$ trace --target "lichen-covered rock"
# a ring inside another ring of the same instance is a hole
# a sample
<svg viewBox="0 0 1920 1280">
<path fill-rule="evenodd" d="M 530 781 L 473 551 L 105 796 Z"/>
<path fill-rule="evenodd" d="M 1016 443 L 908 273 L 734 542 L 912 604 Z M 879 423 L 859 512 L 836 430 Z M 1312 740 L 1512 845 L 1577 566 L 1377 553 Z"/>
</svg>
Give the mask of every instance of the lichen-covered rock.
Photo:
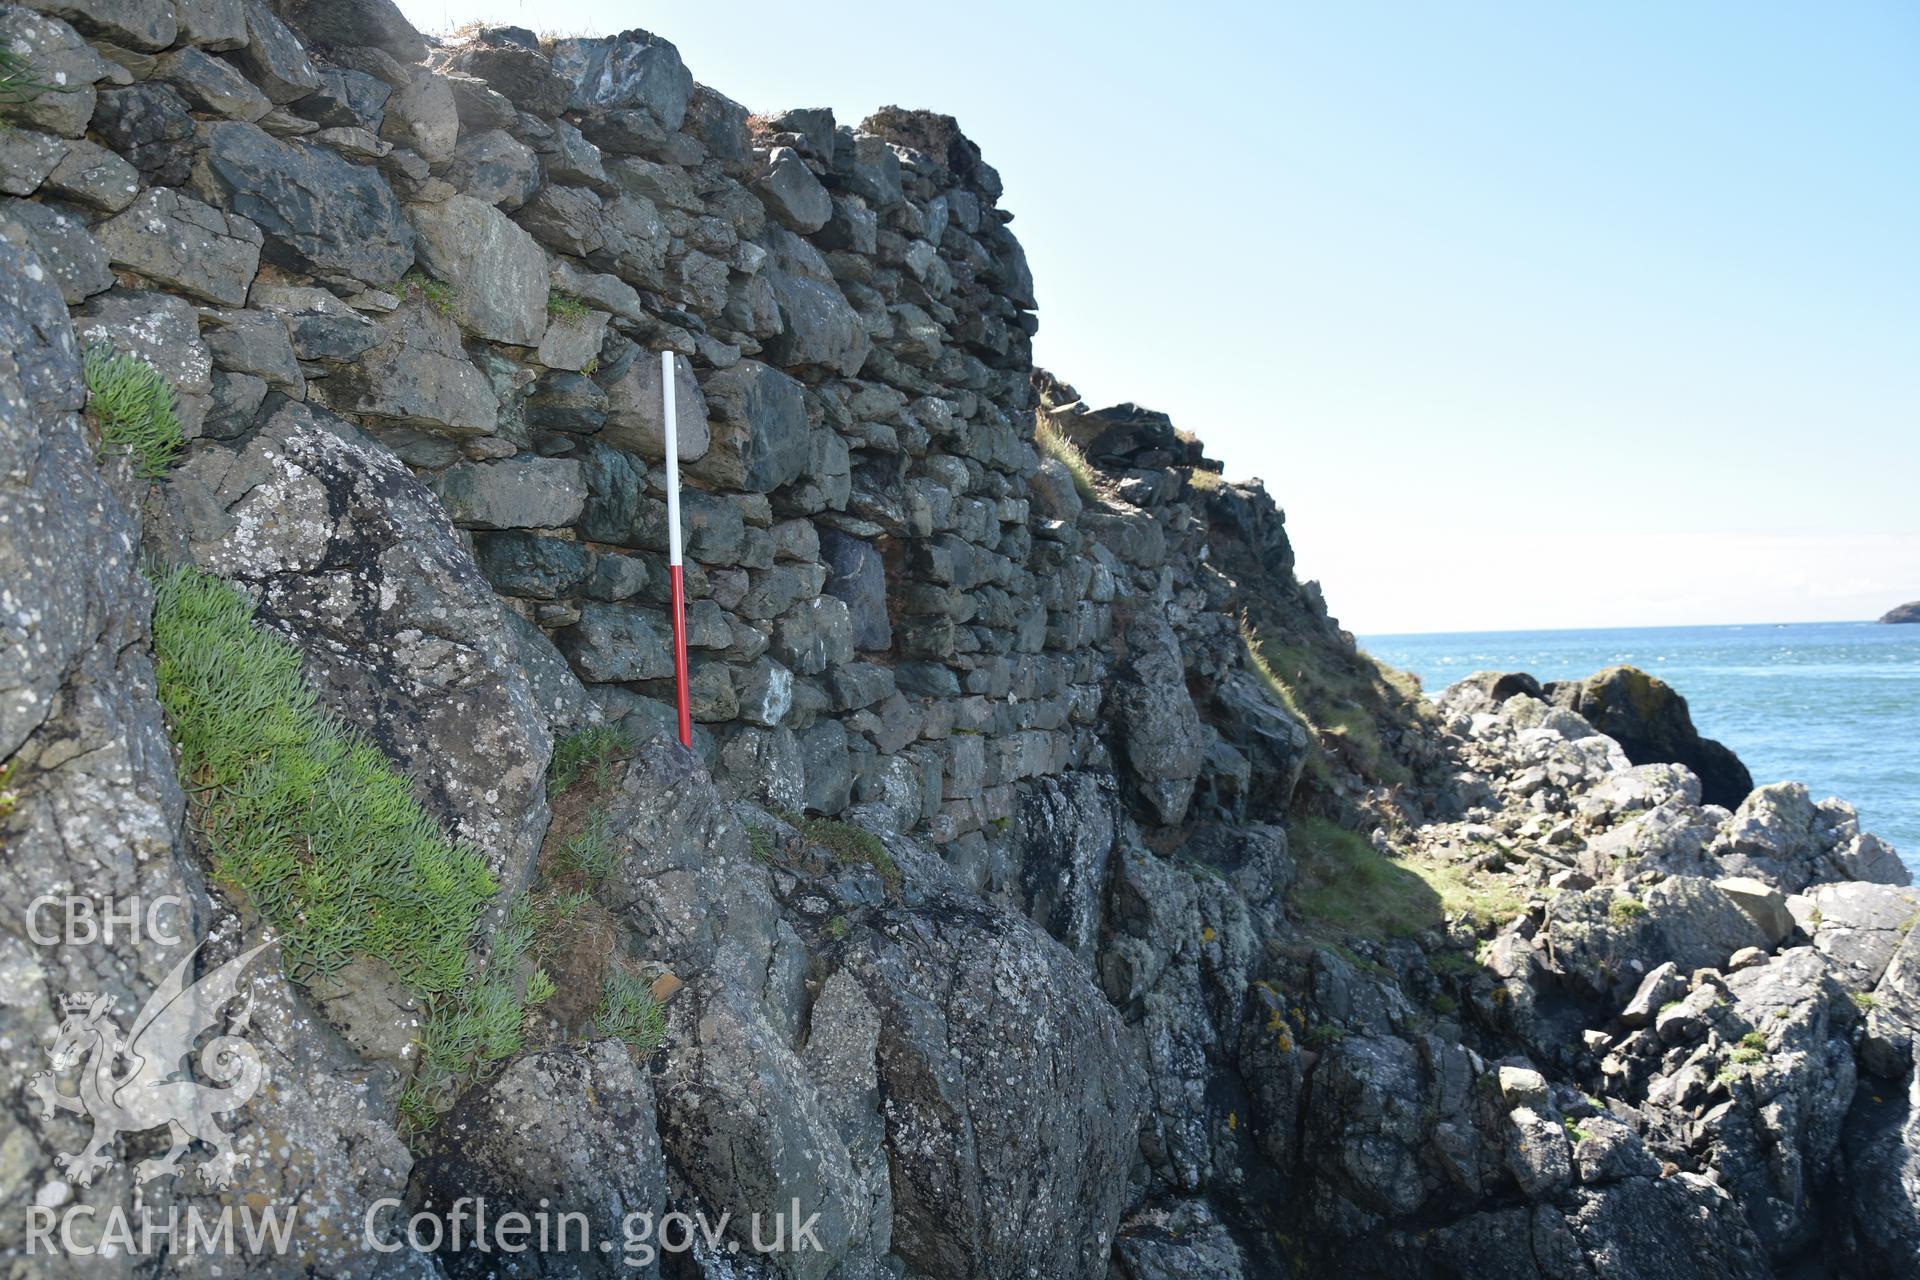
<svg viewBox="0 0 1920 1280">
<path fill-rule="evenodd" d="M 431 494 L 390 454 L 346 424 L 305 406 L 289 403 L 249 438 L 199 449 L 177 472 L 169 523 L 195 562 L 257 595 L 262 619 L 300 646 L 324 705 L 366 732 L 411 776 L 429 810 L 480 850 L 506 886 L 522 883 L 547 821 L 543 778 L 552 741 L 499 620 L 501 607 Z"/>
<path fill-rule="evenodd" d="M 945 1278 L 1040 1273 L 1072 1280 L 1105 1277 L 1132 1161 L 1141 1100 L 1134 1083 L 1135 1066 L 1115 1014 L 1068 952 L 1029 923 L 953 895 L 917 908 L 887 908 L 852 938 L 843 964 L 880 1014 L 879 1062 L 894 1175 L 894 1251 L 925 1275 Z"/>
<path fill-rule="evenodd" d="M 469 1092 L 440 1124 L 414 1174 L 422 1205 L 444 1216 L 463 1198 L 479 1198 L 490 1216 L 519 1212 L 535 1222 L 545 1215 L 577 1215 L 586 1222 L 584 1240 L 576 1233 L 564 1237 L 566 1246 L 524 1255 L 544 1275 L 564 1265 L 575 1276 L 657 1276 L 658 1264 L 640 1265 L 641 1252 L 623 1253 L 630 1214 L 656 1221 L 665 1210 L 667 1188 L 652 1086 L 621 1041 L 601 1040 L 531 1052 L 511 1062 L 498 1076 Z M 450 1276 L 499 1275 L 499 1257 L 473 1249 L 446 1249 L 439 1258 Z M 613 1241 L 613 1250 L 599 1251 L 599 1241 Z"/>
<path fill-rule="evenodd" d="M 37 81 L 38 91 L 30 94 L 24 91 L 0 105 L 0 119 L 70 138 L 81 138 L 95 112 L 98 98 L 95 86 L 104 80 L 125 85 L 127 79 L 65 22 L 25 7 L 9 4 L 0 7 L 0 46 L 25 59 Z"/>
<path fill-rule="evenodd" d="M 168 188 L 153 188 L 119 214 L 95 228 L 94 235 L 114 264 L 132 270 L 152 281 L 209 302 L 230 306 L 244 306 L 258 265 L 262 240 L 260 230 L 244 218 L 231 216 Z"/>
</svg>

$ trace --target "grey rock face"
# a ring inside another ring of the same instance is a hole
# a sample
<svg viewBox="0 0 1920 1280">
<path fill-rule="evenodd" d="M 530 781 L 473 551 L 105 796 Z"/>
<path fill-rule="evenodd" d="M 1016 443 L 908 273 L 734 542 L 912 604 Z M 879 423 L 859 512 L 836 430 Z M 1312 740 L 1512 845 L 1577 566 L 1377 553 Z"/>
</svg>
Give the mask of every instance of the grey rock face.
<svg viewBox="0 0 1920 1280">
<path fill-rule="evenodd" d="M 631 30 L 615 36 L 592 39 L 567 39 L 556 42 L 552 51 L 552 67 L 574 86 L 567 106 L 576 111 L 644 109 L 663 130 L 677 130 L 684 119 L 693 89 L 693 79 L 672 43 L 644 31 Z"/>
<path fill-rule="evenodd" d="M 756 360 L 744 360 L 710 375 L 701 387 L 711 428 L 710 445 L 693 473 L 727 488 L 766 493 L 801 476 L 812 456 L 804 389 L 795 379 Z M 652 378 L 655 388 L 658 382 L 657 370 Z"/>
<path fill-rule="evenodd" d="M 232 216 L 166 188 L 154 188 L 95 230 L 95 237 L 116 264 L 205 301 L 232 306 L 244 306 L 260 258 L 262 238 L 259 229 L 243 218 Z"/>
<path fill-rule="evenodd" d="M 196 311 L 184 300 L 164 293 L 117 289 L 92 297 L 76 311 L 73 329 L 83 349 L 100 346 L 138 357 L 153 366 L 177 393 L 176 409 L 186 436 L 193 436 L 204 418 L 212 385 L 212 356 L 200 336 Z"/>
<path fill-rule="evenodd" d="M 255 87 L 229 62 L 209 55 L 196 48 L 189 47 L 174 51 L 161 60 L 156 75 L 172 85 L 198 110 L 244 121 L 256 121 L 270 112 L 274 105 L 262 91 Z"/>
<path fill-rule="evenodd" d="M 1184 665 L 1176 638 L 1165 622 L 1157 618 L 1135 618 L 1128 628 L 1129 656 L 1111 694 L 1112 718 L 1129 774 L 1153 817 L 1168 824 L 1178 823 L 1184 815 L 1203 760 L 1199 718 L 1184 685 Z"/>
<path fill-rule="evenodd" d="M 37 0 L 34 8 L 72 23 L 79 30 L 135 50 L 157 50 L 166 48 L 174 42 L 178 28 L 172 5 L 166 0 Z"/>
<path fill-rule="evenodd" d="M 503 130 L 495 129 L 462 138 L 444 175 L 446 180 L 468 196 L 509 211 L 518 208 L 538 190 L 540 182 L 539 161 L 533 150 Z"/>
<path fill-rule="evenodd" d="M 861 651 L 886 651 L 892 647 L 893 634 L 888 612 L 886 573 L 880 554 L 869 542 L 828 529 L 820 538 L 822 558 L 829 571 L 826 591 L 846 604 L 851 625 L 853 647 Z"/>
<path fill-rule="evenodd" d="M 113 67 L 67 23 L 20 6 L 10 5 L 0 10 L 0 45 L 18 53 L 30 53 L 32 72 L 48 87 L 19 102 L 8 102 L 0 111 L 7 121 L 77 139 L 85 132 L 99 100 L 94 86 L 103 79 L 125 84 L 124 78 L 115 79 Z"/>
<path fill-rule="evenodd" d="M 113 286 L 114 278 L 105 252 L 88 233 L 85 220 L 55 204 L 21 200 L 0 200 L 0 223 L 16 228 L 40 264 L 52 274 L 66 303 L 74 305 Z"/>
<path fill-rule="evenodd" d="M 208 179 L 229 208 L 256 223 L 267 238 L 261 255 L 270 261 L 332 281 L 379 286 L 392 285 L 413 261 L 415 236 L 387 182 L 372 169 L 348 163 L 332 151 L 296 142 L 284 142 L 247 123 L 227 122 L 210 126 L 205 162 Z"/>
<path fill-rule="evenodd" d="M 627 1215 L 662 1215 L 666 1201 L 666 1173 L 657 1130 L 652 1087 L 621 1042 L 605 1040 L 536 1051 L 514 1060 L 498 1077 L 467 1093 L 444 1121 L 416 1172 L 416 1184 L 438 1213 L 446 1214 L 460 1197 L 482 1197 L 490 1214 L 578 1214 L 586 1219 L 586 1240 L 616 1242 L 610 1254 L 588 1246 L 520 1255 L 505 1274 L 554 1274 L 559 1267 L 576 1276 L 658 1276 L 658 1262 L 643 1266 L 620 1251 Z M 500 1256 L 467 1249 L 442 1253 L 441 1262 L 451 1276 L 500 1275 Z"/>
<path fill-rule="evenodd" d="M 273 102 L 283 104 L 302 98 L 320 87 L 321 80 L 305 50 L 291 30 L 260 0 L 245 0 L 245 41 L 235 49 L 233 59 Z"/>
<path fill-rule="evenodd" d="M 429 809 L 480 850 L 507 887 L 521 883 L 547 821 L 544 775 L 552 740 L 500 622 L 500 606 L 434 499 L 395 458 L 342 422 L 290 403 L 248 440 L 200 450 L 180 468 L 171 486 L 180 498 L 169 518 L 200 565 L 257 593 L 263 619 L 301 646 L 323 703 L 368 733 L 413 779 Z"/>
<path fill-rule="evenodd" d="M 455 323 L 427 301 L 413 300 L 396 311 L 378 328 L 381 341 L 360 359 L 325 379 L 329 402 L 343 410 L 419 426 L 455 437 L 490 434 L 498 424 L 498 401 L 484 375 L 466 358 Z"/>
<path fill-rule="evenodd" d="M 582 606 L 580 622 L 559 634 L 555 641 L 584 680 L 599 682 L 634 681 L 665 678 L 673 674 L 670 624 L 660 611 L 622 604 L 589 603 Z"/>
<path fill-rule="evenodd" d="M 826 225 L 833 213 L 831 197 L 795 151 L 785 147 L 775 147 L 768 157 L 767 172 L 752 185 L 770 213 L 791 230 L 804 234 L 811 234 Z"/>
<path fill-rule="evenodd" d="M 441 203 L 413 206 L 410 217 L 419 234 L 417 248 L 423 266 L 454 288 L 453 310 L 461 324 L 482 338 L 521 345 L 537 345 L 545 331 L 548 278 L 546 255 L 529 235 L 492 205 L 466 195 L 453 195 Z"/>
<path fill-rule="evenodd" d="M 584 508 L 587 492 L 578 460 L 522 457 L 499 461 L 456 464 L 435 476 L 433 487 L 454 523 L 483 529 L 554 528 L 572 525 Z"/>
<path fill-rule="evenodd" d="M 958 897 L 937 900 L 920 909 L 888 909 L 854 938 L 844 965 L 881 1015 L 879 1059 L 894 1177 L 894 1250 L 928 1276 L 1018 1275 L 1030 1270 L 1064 1279 L 1104 1277 L 1133 1153 L 1141 1100 L 1133 1084 L 1135 1068 L 1114 1012 L 1067 952 L 1024 920 L 994 913 Z"/>
<path fill-rule="evenodd" d="M 608 444 L 655 460 L 664 459 L 664 410 L 659 353 L 633 349 L 626 357 L 601 371 L 597 378 L 607 396 L 607 417 L 601 438 Z M 698 462 L 711 448 L 706 401 L 690 364 L 683 356 L 675 356 L 676 423 L 679 458 L 683 464 Z"/>
</svg>

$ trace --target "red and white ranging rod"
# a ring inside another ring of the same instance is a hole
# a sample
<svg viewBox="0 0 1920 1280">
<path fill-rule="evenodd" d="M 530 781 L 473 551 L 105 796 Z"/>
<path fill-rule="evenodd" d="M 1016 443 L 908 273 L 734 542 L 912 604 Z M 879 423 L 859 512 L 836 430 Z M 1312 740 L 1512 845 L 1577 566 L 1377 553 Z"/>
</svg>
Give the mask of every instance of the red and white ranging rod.
<svg viewBox="0 0 1920 1280">
<path fill-rule="evenodd" d="M 675 356 L 672 351 L 661 351 L 664 419 L 664 443 L 667 482 L 667 519 L 669 530 L 669 569 L 671 592 L 671 612 L 679 738 L 683 746 L 692 747 L 689 680 L 685 618 L 682 533 L 680 515 L 680 487 L 677 436 Z"/>
</svg>

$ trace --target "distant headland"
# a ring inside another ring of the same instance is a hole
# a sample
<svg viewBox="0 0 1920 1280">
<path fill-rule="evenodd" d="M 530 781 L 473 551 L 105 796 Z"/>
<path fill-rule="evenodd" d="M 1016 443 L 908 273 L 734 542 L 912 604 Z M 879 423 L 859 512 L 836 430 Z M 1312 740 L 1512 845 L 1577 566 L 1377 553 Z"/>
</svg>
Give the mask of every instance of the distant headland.
<svg viewBox="0 0 1920 1280">
<path fill-rule="evenodd" d="M 1881 617 L 1878 622 L 1885 624 L 1920 624 L 1920 601 L 1913 601 L 1896 607 Z"/>
</svg>

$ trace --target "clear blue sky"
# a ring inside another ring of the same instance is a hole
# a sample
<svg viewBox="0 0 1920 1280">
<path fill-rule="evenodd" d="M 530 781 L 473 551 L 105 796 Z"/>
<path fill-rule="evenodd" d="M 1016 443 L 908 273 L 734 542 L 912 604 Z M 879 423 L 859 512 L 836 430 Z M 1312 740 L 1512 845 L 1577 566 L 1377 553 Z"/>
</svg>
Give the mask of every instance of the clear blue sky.
<svg viewBox="0 0 1920 1280">
<path fill-rule="evenodd" d="M 1168 411 L 1241 477 L 1261 476 L 1288 511 L 1303 574 L 1321 578 L 1334 611 L 1357 632 L 1859 618 L 1920 594 L 1920 7 L 1909 3 L 1287 4 L 1267 6 L 1025 3 L 627 6 L 596 0 L 400 0 L 425 30 L 477 18 L 598 34 L 637 24 L 675 41 L 696 77 L 757 110 L 826 104 L 848 123 L 887 103 L 951 112 L 1001 171 L 1036 278 L 1041 320 L 1036 356 L 1096 403 L 1132 400 Z"/>
</svg>

